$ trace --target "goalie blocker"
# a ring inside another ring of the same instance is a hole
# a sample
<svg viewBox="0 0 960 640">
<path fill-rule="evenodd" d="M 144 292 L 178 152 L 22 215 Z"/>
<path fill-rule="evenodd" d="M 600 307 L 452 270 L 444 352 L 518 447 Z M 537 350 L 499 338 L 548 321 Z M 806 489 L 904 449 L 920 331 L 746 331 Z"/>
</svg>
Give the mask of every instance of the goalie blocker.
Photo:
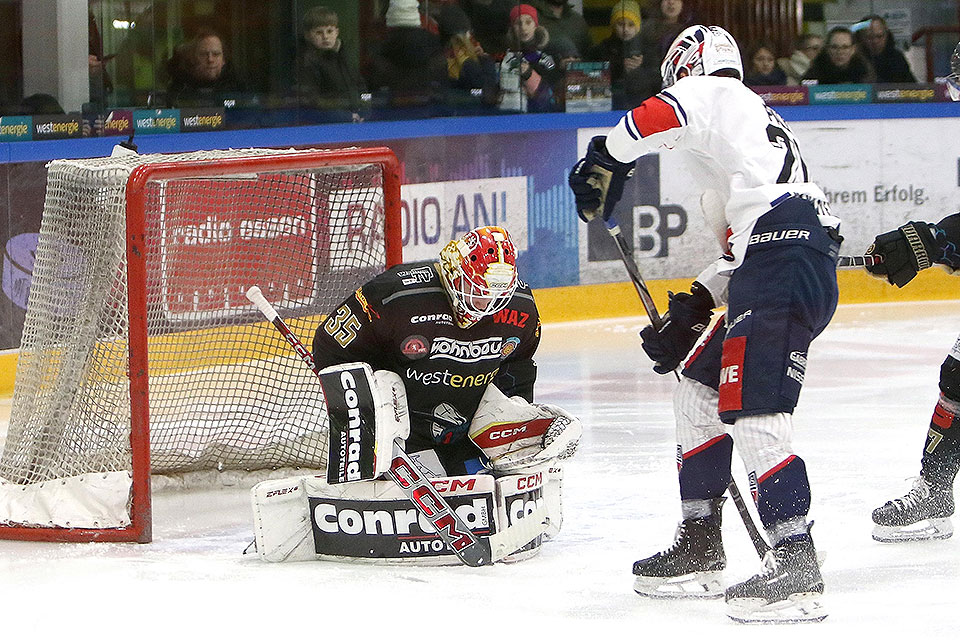
<svg viewBox="0 0 960 640">
<path fill-rule="evenodd" d="M 252 490 L 257 552 L 264 561 L 283 561 L 317 559 L 428 564 L 458 564 L 458 560 L 425 516 L 417 510 L 393 481 L 375 479 L 389 469 L 394 439 L 408 436 L 409 426 L 403 382 L 394 373 L 372 369 L 361 362 L 325 368 L 319 373 L 328 408 L 330 437 L 327 477 L 305 476 L 262 482 Z M 560 495 L 563 471 L 558 461 L 574 454 L 581 432 L 580 421 L 554 406 L 533 405 L 520 398 L 507 398 L 491 384 L 481 402 L 470 428 L 470 436 L 491 461 L 492 474 L 433 478 L 431 483 L 476 537 L 490 537 L 496 558 L 514 562 L 538 553 L 543 534 L 557 535 L 562 518 Z"/>
</svg>

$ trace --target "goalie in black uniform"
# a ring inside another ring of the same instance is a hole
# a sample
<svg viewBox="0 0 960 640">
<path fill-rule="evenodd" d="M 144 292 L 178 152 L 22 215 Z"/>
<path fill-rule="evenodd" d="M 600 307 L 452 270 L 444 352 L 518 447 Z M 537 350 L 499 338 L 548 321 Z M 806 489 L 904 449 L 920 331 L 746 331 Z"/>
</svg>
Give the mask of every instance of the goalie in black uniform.
<svg viewBox="0 0 960 640">
<path fill-rule="evenodd" d="M 500 227 L 479 227 L 444 247 L 439 260 L 397 265 L 363 285 L 318 327 L 313 342 L 313 357 L 318 368 L 349 362 L 365 362 L 375 370 L 391 370 L 403 380 L 410 412 L 411 433 L 407 441 L 407 452 L 420 452 L 419 461 L 438 475 L 472 474 L 490 463 L 501 466 L 507 462 L 496 458 L 502 451 L 480 451 L 467 431 L 490 385 L 496 386 L 506 398 L 517 397 L 532 403 L 536 369 L 533 357 L 540 340 L 540 319 L 530 288 L 519 280 L 515 266 L 516 249 L 506 230 Z"/>
<path fill-rule="evenodd" d="M 451 506 L 478 535 L 503 530 L 544 504 L 548 515 L 543 533 L 555 535 L 560 526 L 561 461 L 574 453 L 582 430 L 579 420 L 556 406 L 532 403 L 537 369 L 533 358 L 540 340 L 540 319 L 530 288 L 518 279 L 515 247 L 505 228 L 489 226 L 476 228 L 443 247 L 439 260 L 400 264 L 368 281 L 339 305 L 316 330 L 312 352 L 325 394 L 330 436 L 327 477 L 311 476 L 259 483 L 253 493 L 258 552 L 264 560 L 364 558 L 434 563 L 450 560 L 450 551 L 423 524 L 417 525 L 409 500 L 398 500 L 396 486 L 381 477 L 397 437 L 425 474 L 436 478 Z M 375 443 L 366 446 L 360 433 L 367 427 L 357 407 L 374 405 Z M 522 559 L 539 550 L 540 537 L 504 560 Z M 362 451 L 374 451 L 372 469 L 357 471 L 364 464 Z M 348 380 L 341 388 L 324 380 Z"/>
<path fill-rule="evenodd" d="M 941 366 L 939 386 L 940 396 L 931 419 L 921 458 L 921 474 L 904 496 L 889 501 L 873 511 L 874 539 L 883 542 L 949 538 L 954 533 L 950 517 L 954 512 L 953 484 L 960 465 L 960 337 Z M 885 278 L 892 284 L 903 288 L 919 271 L 937 264 L 954 274 L 960 267 L 960 213 L 954 213 L 935 224 L 911 221 L 892 231 L 877 236 L 868 253 L 883 257 L 883 263 L 867 268 L 871 273 Z M 960 101 L 960 42 L 951 57 L 951 73 L 947 80 L 951 99 Z"/>
</svg>

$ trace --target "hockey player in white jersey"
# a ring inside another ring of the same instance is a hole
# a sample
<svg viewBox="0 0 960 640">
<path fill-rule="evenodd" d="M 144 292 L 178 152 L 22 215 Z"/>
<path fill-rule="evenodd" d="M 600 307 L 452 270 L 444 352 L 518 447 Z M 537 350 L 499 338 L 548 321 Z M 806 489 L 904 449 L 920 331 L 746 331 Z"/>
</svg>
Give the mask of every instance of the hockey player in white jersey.
<svg viewBox="0 0 960 640">
<path fill-rule="evenodd" d="M 791 448 L 791 419 L 804 377 L 808 346 L 830 320 L 837 305 L 836 262 L 839 249 L 838 220 L 828 214 L 825 194 L 809 177 L 795 137 L 781 118 L 741 81 L 743 73 L 738 44 L 723 28 L 695 25 L 684 30 L 673 43 L 662 64 L 663 90 L 626 114 L 607 136 L 595 137 L 569 177 L 581 219 L 609 218 L 638 157 L 653 152 L 679 153 L 687 163 L 687 178 L 702 188 L 701 206 L 724 254 L 699 274 L 688 292 L 672 294 L 663 328 L 645 327 L 640 336 L 657 373 L 670 373 L 686 359 L 675 399 L 682 520 L 672 547 L 633 564 L 636 592 L 655 597 L 726 597 L 730 617 L 742 622 L 784 622 L 821 620 L 827 615 L 821 599 L 824 588 L 807 519 L 811 495 L 804 462 Z M 721 508 L 731 476 L 731 458 L 734 441 L 748 471 L 760 517 L 773 546 L 762 573 L 722 591 L 721 574 L 726 562 L 721 537 Z M 713 308 L 727 305 L 726 319 L 718 322 L 690 357 L 686 358 L 710 323 Z"/>
<path fill-rule="evenodd" d="M 960 337 L 941 366 L 939 385 L 940 395 L 929 424 L 921 458 L 921 474 L 905 495 L 887 502 L 873 511 L 872 517 L 875 524 L 873 538 L 882 542 L 894 542 L 949 538 L 954 531 L 950 518 L 954 512 L 953 483 L 960 467 Z M 935 224 L 911 221 L 894 230 L 877 236 L 868 252 L 883 257 L 883 262 L 867 270 L 902 288 L 921 270 L 939 264 L 954 274 L 960 270 L 960 213 L 954 213 Z M 950 97 L 955 101 L 960 101 L 960 42 L 951 57 L 951 74 L 946 78 Z"/>
</svg>

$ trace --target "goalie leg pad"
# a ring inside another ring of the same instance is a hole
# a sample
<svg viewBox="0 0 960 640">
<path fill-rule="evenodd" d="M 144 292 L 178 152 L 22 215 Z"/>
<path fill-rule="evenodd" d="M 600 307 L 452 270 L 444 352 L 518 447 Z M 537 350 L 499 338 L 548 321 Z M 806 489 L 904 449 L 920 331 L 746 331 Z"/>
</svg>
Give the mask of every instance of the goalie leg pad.
<svg viewBox="0 0 960 640">
<path fill-rule="evenodd" d="M 252 495 L 257 551 L 262 560 L 270 562 L 318 560 L 388 564 L 457 565 L 461 564 L 422 514 L 418 512 L 398 487 L 391 481 L 376 481 L 330 484 L 321 476 L 302 476 L 287 479 L 263 481 L 253 488 Z M 470 529 L 479 537 L 487 537 L 529 517 L 543 515 L 537 509 L 544 504 L 544 488 L 550 475 L 547 469 L 527 474 L 496 479 L 490 475 L 480 475 L 433 478 L 431 482 Z M 526 559 L 538 553 L 542 541 L 540 536 L 503 559 L 508 562 Z M 519 544 L 508 548 L 511 553 Z"/>
<path fill-rule="evenodd" d="M 498 473 L 519 473 L 548 463 L 554 460 L 562 460 L 573 456 L 582 434 L 582 425 L 578 419 L 556 406 L 544 404 L 532 404 L 519 397 L 507 397 L 492 383 L 487 389 L 469 427 L 468 435 L 490 461 L 492 469 Z"/>
<path fill-rule="evenodd" d="M 274 562 L 318 559 L 347 562 L 402 563 L 437 565 L 457 565 L 462 564 L 394 482 L 386 480 L 330 484 L 321 476 L 301 476 L 288 479 L 262 482 L 254 487 L 252 493 L 257 550 L 262 560 Z M 488 475 L 435 478 L 430 480 L 456 513 L 477 536 L 488 536 L 499 527 L 495 479 Z"/>
<path fill-rule="evenodd" d="M 410 430 L 405 388 L 400 377 L 395 373 L 381 370 L 375 371 L 366 363 L 350 363 L 324 368 L 319 375 L 325 398 L 330 428 L 327 480 L 331 484 L 374 479 L 389 470 L 393 451 L 393 443 L 396 438 L 407 439 Z"/>
</svg>

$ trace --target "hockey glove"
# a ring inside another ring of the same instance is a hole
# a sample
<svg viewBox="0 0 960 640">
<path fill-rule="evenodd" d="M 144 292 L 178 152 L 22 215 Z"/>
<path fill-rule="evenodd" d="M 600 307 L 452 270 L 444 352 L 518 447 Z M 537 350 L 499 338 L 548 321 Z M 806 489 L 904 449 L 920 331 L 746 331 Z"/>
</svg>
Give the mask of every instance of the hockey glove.
<svg viewBox="0 0 960 640">
<path fill-rule="evenodd" d="M 931 267 L 936 257 L 939 253 L 929 223 L 911 221 L 895 230 L 878 235 L 868 250 L 868 254 L 880 256 L 884 262 L 866 268 L 873 275 L 886 278 L 889 283 L 902 288 L 915 277 L 919 271 Z"/>
<path fill-rule="evenodd" d="M 655 364 L 653 370 L 659 374 L 665 374 L 675 370 L 687 355 L 710 322 L 714 302 L 708 290 L 697 282 L 693 282 L 690 293 L 670 293 L 668 312 L 664 317 L 664 324 L 658 332 L 651 326 L 645 327 L 640 333 L 643 349 Z"/>
<path fill-rule="evenodd" d="M 615 206 L 622 196 L 625 182 L 633 175 L 635 162 L 622 163 L 613 158 L 608 152 L 605 145 L 606 136 L 596 136 L 590 141 L 585 157 L 578 161 L 570 173 L 568 182 L 574 194 L 578 215 L 585 223 L 600 215 L 605 222 L 610 216 Z"/>
</svg>

